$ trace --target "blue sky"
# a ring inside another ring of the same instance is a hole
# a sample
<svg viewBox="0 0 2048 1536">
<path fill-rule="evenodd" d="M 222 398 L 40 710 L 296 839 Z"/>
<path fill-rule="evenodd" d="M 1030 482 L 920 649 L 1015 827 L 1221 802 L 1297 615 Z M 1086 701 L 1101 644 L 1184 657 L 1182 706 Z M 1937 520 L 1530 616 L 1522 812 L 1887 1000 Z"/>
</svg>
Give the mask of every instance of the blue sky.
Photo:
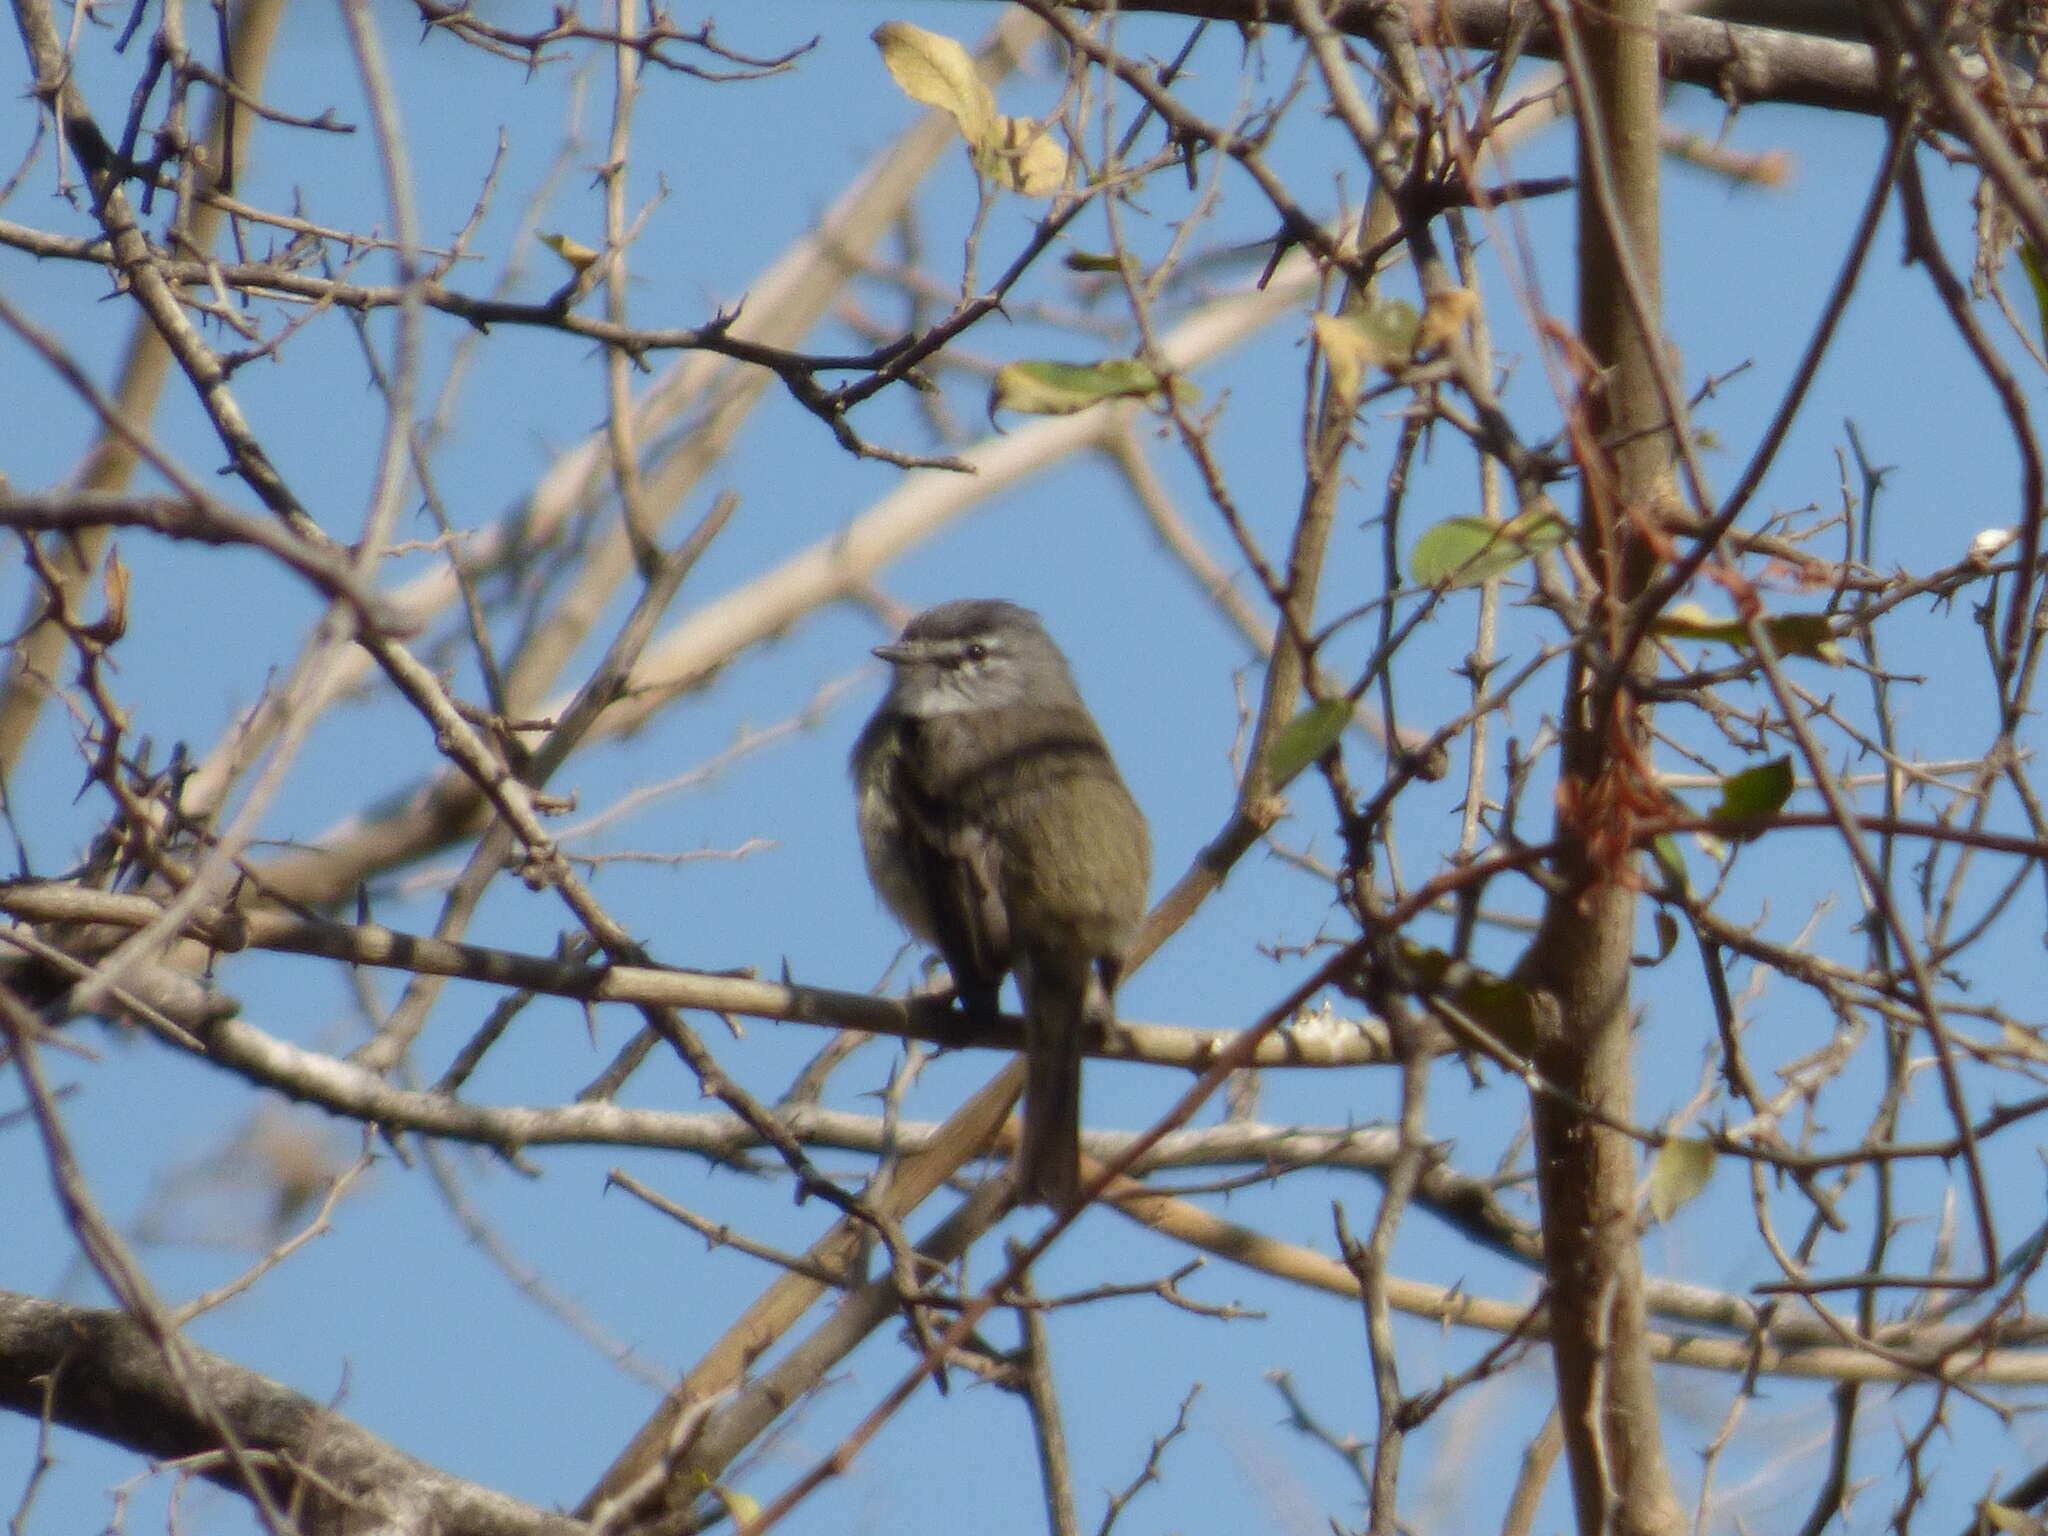
<svg viewBox="0 0 2048 1536">
<path fill-rule="evenodd" d="M 193 1330 L 197 1340 L 337 1406 L 418 1456 L 542 1504 L 573 1505 L 652 1405 L 652 1393 L 530 1304 L 453 1224 L 423 1171 L 385 1155 L 327 1237 Z M 634 736 L 577 758 L 560 782 L 585 812 L 709 759 L 743 730 L 788 719 L 831 679 L 860 676 L 815 725 L 695 793 L 661 799 L 596 844 L 605 851 L 767 848 L 738 860 L 605 867 L 597 889 L 663 961 L 867 988 L 903 943 L 860 876 L 842 761 L 880 685 L 871 615 L 824 610 Z M 1053 1323 L 1084 1523 L 1135 1472 L 1195 1381 L 1194 1428 L 1123 1529 L 1309 1531 L 1358 1516 L 1357 1489 L 1332 1457 L 1286 1430 L 1267 1372 L 1291 1371 L 1325 1422 L 1367 1436 L 1372 1407 L 1357 1309 L 1212 1263 L 1187 1288 L 1267 1315 L 1225 1324 L 1131 1299 L 1064 1311 Z M 913 607 L 959 595 L 1006 595 L 1041 610 L 1066 649 L 1152 824 L 1162 891 L 1226 818 L 1244 647 L 1166 559 L 1107 466 L 1080 459 L 985 505 L 883 574 L 888 593 Z M 866 33 L 892 17 L 971 37 L 985 7 L 836 3 L 755 7 L 721 23 L 725 42 L 762 53 L 819 40 L 790 75 L 728 86 L 652 75 L 636 133 L 635 205 L 664 189 L 634 255 L 636 319 L 693 324 L 733 301 L 914 113 L 885 77 Z M 1875 123 L 1757 108 L 1728 127 L 1734 146 L 1791 153 L 1789 186 L 1740 187 L 1681 164 L 1668 171 L 1664 285 L 1688 382 L 1737 371 L 1699 410 L 1710 476 L 1725 490 L 1772 408 L 1839 262 L 1883 145 Z M 1758 512 L 1837 503 L 1845 420 L 1887 465 L 1879 563 L 1945 565 L 1979 528 L 2016 522 L 2016 462 L 1990 401 L 1890 224 Z M 703 1247 L 621 1195 L 601 1193 L 613 1165 L 784 1246 L 809 1242 L 826 1213 L 686 1160 L 595 1149 L 535 1154 L 531 1174 L 455 1148 L 479 1207 L 530 1265 L 660 1371 L 687 1365 L 767 1278 L 754 1261 Z M 117 682 L 141 732 L 203 746 L 257 695 L 318 613 L 305 588 L 253 558 L 123 539 L 138 580 Z M 575 114 L 576 67 L 523 72 L 429 37 L 393 5 L 382 13 L 429 240 L 453 231 L 505 133 L 502 191 L 457 282 L 484 290 Z M 1038 1529 L 1035 1475 L 1016 1403 L 958 1376 L 949 1401 L 925 1393 L 787 1530 Z M 475 348 L 436 468 L 458 523 L 488 524 L 602 418 L 602 360 L 580 341 L 505 329 Z M 143 1041 L 80 1030 L 102 1061 L 50 1064 L 80 1086 L 67 1111 L 96 1191 L 123 1223 L 162 1201 L 164 1168 L 199 1167 L 258 1110 L 247 1090 Z M 1251 1020 L 1303 972 L 1298 947 L 1343 928 L 1324 885 L 1259 853 L 1122 995 L 1129 1016 L 1225 1029 Z M 848 458 L 811 417 L 771 399 L 709 487 L 742 493 L 739 515 L 683 592 L 679 615 L 831 534 L 899 483 L 897 468 Z M 345 326 L 323 325 L 237 379 L 257 429 L 322 525 L 348 538 L 364 506 L 382 415 Z M 1281 326 L 1200 374 L 1231 488 L 1263 538 L 1282 537 L 1299 501 L 1304 325 Z M 1454 1405 L 1410 1442 L 1405 1509 L 1433 1530 L 1496 1524 L 1508 1477 L 1548 1398 L 1541 1355 Z M 307 839 L 420 770 L 424 726 L 372 700 L 318 730 L 273 813 L 273 836 Z M 1971 755 L 1990 732 L 1968 602 L 1906 620 L 1902 721 L 1923 756 Z M 490 1103 L 559 1101 L 604 1065 L 630 1021 L 538 1006 L 470 1088 Z M 1802 1505 L 1825 1418 L 1818 1390 L 1771 1382 L 1747 1411 L 1745 1449 L 1720 1474 L 1752 1518 Z M 0 338 L 0 468 L 18 488 L 60 483 L 89 438 L 86 415 L 11 338 Z M 357 227 L 384 216 L 365 143 L 304 133 L 266 139 L 245 195 Z M 1859 915 L 1839 854 L 1818 834 L 1742 854 L 1728 910 L 1789 935 L 1828 897 L 1838 949 Z M 1685 949 L 1644 978 L 1643 1120 L 1658 1121 L 1692 1096 L 1714 1031 Z M 97 274 L 0 251 L 0 289 L 109 380 L 130 318 Z M 0 1129 L 0 1285 L 47 1292 L 65 1279 L 71 1254 L 27 1132 Z M 298 1043 L 346 1050 L 361 1030 L 346 976 L 253 957 L 225 974 L 252 1021 Z M 11 789 L 38 872 L 67 868 L 98 821 L 65 720 L 52 716 Z M 1708 1196 L 1646 1246 L 1656 1272 L 1738 1288 L 1765 1276 L 1739 1171 L 1725 1168 Z M 906 1364 L 886 1330 L 738 1481 L 765 1498 L 836 1441 Z M 289 110 L 364 119 L 336 16 L 308 6 L 292 13 L 267 94 Z M 1187 1255 L 1099 1211 L 1056 1248 L 1038 1277 L 1043 1293 L 1161 1275 Z M 1331 575 L 1329 612 L 1380 593 L 1378 489 L 1394 424 L 1368 416 Z M 1514 1086 L 1438 1067 L 1431 1124 L 1468 1170 L 1492 1167 L 1523 1108 Z M 1461 710 L 1476 597 L 1450 599 L 1403 663 L 1408 724 L 1427 729 Z M 1378 1186 L 1330 1174 L 1243 1193 L 1227 1209 L 1278 1237 L 1329 1249 L 1333 1198 L 1366 1227 Z M 185 1210 L 183 1239 L 147 1249 L 158 1286 L 180 1299 L 237 1271 L 250 1255 L 214 1239 L 257 1215 L 232 1196 Z M 30 1529 L 96 1529 L 133 1461 L 67 1435 Z M 1393 1106 L 1390 1073 L 1271 1078 L 1265 1116 L 1317 1124 L 1375 1121 Z M 1960 1502 L 2038 1454 L 2039 1435 L 1965 1406 L 1936 1490 Z M 1396 1254 L 1404 1274 L 1524 1298 L 1534 1277 L 1414 1216 Z M 1485 292 L 1517 415 L 1545 431 L 1556 418 L 1526 321 L 1493 259 L 1506 227 L 1490 231 Z M 594 243 L 606 86 L 589 70 L 582 134 L 538 224 Z M 1312 208 L 1364 191 L 1333 127 L 1305 122 L 1276 145 L 1275 162 Z M 1669 1451 L 1688 1491 L 1734 1384 L 1691 1374 L 1668 1377 Z M 773 1094 L 823 1038 L 804 1026 L 755 1023 L 719 1050 L 757 1091 Z M 1095 1065 L 1090 1123 L 1140 1128 L 1185 1088 L 1166 1073 Z M 507 882 L 477 922 L 478 942 L 546 951 L 567 919 L 557 903 Z M 2040 896 L 2026 894 L 1980 986 L 2023 1014 L 2038 987 Z M 1403 878 L 1427 879 L 1455 835 L 1457 777 L 1402 807 Z M 1406 516 L 1401 548 L 1434 517 L 1475 511 L 1468 461 L 1448 439 L 1435 446 Z M 1522 221 L 1551 311 L 1571 307 L 1569 203 L 1531 206 Z M 1781 981 L 1749 1000 L 1779 1060 L 1819 1044 L 1830 1021 Z M 922 200 L 927 261 L 954 271 L 972 180 L 955 162 Z M 1404 1324 L 1404 1378 L 1412 1388 L 1471 1361 L 1486 1340 Z M 953 1055 L 929 1067 L 909 1112 L 937 1118 L 988 1075 L 992 1057 Z M 1223 112 L 1241 92 L 1237 36 L 1219 29 L 1196 58 L 1197 102 Z M 454 986 L 421 1050 L 431 1077 L 495 998 Z M 175 388 L 156 428 L 189 469 L 210 478 L 221 454 Z M 1223 246 L 1269 236 L 1274 222 L 1237 180 L 1203 239 Z M 900 395 L 866 407 L 857 424 L 875 440 L 922 449 L 920 416 Z M 80 230 L 82 216 L 53 205 L 45 159 L 0 217 Z M 703 1108 L 684 1072 L 658 1059 L 630 1085 L 630 1103 Z M 979 328 L 965 350 L 999 361 L 1053 344 L 1026 318 Z M 1162 438 L 1154 459 L 1212 549 L 1224 542 L 1184 462 Z M 2011 1241 L 2037 1216 L 2039 1171 L 2000 1164 Z M 1163 185 L 1131 217 L 1140 244 L 1163 245 L 1188 198 Z M 102 116 L 117 119 L 133 66 L 99 53 L 85 84 Z M 1330 855 L 1327 805 L 1304 784 L 1287 838 Z M 882 1088 L 896 1053 L 876 1042 L 846 1072 L 841 1100 Z M 1967 178 L 1928 164 L 1957 251 L 1967 228 Z M 27 1476 L 30 1428 L 0 1419 L 0 1489 Z M 186 1515 L 199 1530 L 245 1529 L 236 1501 L 200 1491 Z M 435 897 L 380 889 L 380 920 L 424 929 Z M 1725 126 L 1717 102 L 1676 92 L 1671 121 L 1711 137 Z M 537 298 L 562 280 L 553 257 L 527 246 L 516 293 Z M 1558 696 L 1539 682 L 1503 726 L 1528 741 Z M 1522 175 L 1558 172 L 1570 152 L 1559 131 L 1520 152 Z M 1006 259 L 1033 210 L 1005 202 L 987 238 Z M 1005 90 L 1007 110 L 1045 105 L 1058 85 L 1045 73 Z M 1128 35 L 1170 53 L 1181 24 L 1131 20 Z M 161 1523 L 162 1477 L 138 1492 L 131 1528 Z M 1542 627 L 1511 613 L 1503 647 L 1524 655 Z M 437 364 L 470 342 L 458 324 L 433 325 Z M 351 1152 L 345 1128 L 309 1114 L 293 1122 Z M 1895 1447 L 1877 1430 L 1863 1472 L 1888 1475 Z M 3 54 L 0 100 L 21 101 L 22 65 Z M 19 611 L 24 573 L 0 573 L 0 612 Z M 1800 680 L 1864 700 L 1852 673 Z M 1483 957 L 1505 968 L 1518 940 L 1499 934 Z M 1532 834 L 1549 818 L 1540 794 L 1523 809 Z M 972 387 L 952 402 L 978 432 Z M 1290 65 L 1275 42 L 1267 89 Z M 388 1007 L 399 983 L 364 979 Z M 1092 218 L 1071 243 L 1101 248 Z"/>
</svg>

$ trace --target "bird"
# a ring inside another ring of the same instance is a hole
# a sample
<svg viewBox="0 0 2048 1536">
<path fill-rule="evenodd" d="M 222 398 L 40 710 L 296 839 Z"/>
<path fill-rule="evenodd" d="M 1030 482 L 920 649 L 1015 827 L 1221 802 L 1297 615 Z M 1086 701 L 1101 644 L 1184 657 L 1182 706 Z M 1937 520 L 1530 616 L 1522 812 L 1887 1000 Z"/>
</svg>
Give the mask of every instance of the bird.
<svg viewBox="0 0 2048 1536">
<path fill-rule="evenodd" d="M 1069 1206 L 1080 1190 L 1081 1062 L 1089 1031 L 1111 1022 L 1115 991 L 1143 920 L 1150 875 L 1149 829 L 1075 683 L 1069 663 L 1034 612 L 1001 599 L 960 599 L 914 616 L 894 642 L 873 649 L 892 668 L 889 691 L 858 737 L 850 759 L 862 851 L 875 892 L 914 936 L 936 948 L 949 969 L 959 1005 L 970 1021 L 993 1022 L 1004 975 L 1015 974 L 1023 1004 L 1027 1062 L 1022 1133 L 1015 1162 L 1017 1197 L 1027 1203 Z"/>
</svg>

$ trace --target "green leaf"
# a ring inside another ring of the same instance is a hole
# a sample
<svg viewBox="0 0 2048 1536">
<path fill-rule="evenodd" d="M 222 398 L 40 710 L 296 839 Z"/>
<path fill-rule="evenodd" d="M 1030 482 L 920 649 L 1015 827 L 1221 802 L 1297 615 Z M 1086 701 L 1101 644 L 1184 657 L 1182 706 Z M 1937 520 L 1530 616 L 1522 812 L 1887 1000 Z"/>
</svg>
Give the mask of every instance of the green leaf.
<svg viewBox="0 0 2048 1536">
<path fill-rule="evenodd" d="M 1340 315 L 1317 314 L 1311 323 L 1315 339 L 1323 351 L 1333 387 L 1346 399 L 1355 400 L 1367 370 L 1375 366 L 1394 368 L 1413 356 L 1420 323 L 1414 307 L 1402 300 L 1382 300 L 1369 305 L 1346 308 Z"/>
<path fill-rule="evenodd" d="M 1435 993 L 1488 1035 L 1495 1043 L 1524 1058 L 1533 1051 L 1535 1043 L 1534 1007 L 1529 991 L 1520 983 L 1460 961 L 1444 951 L 1403 941 L 1400 956 L 1422 990 Z"/>
<path fill-rule="evenodd" d="M 1667 1223 L 1676 1212 L 1699 1195 L 1710 1181 L 1717 1156 L 1714 1148 L 1703 1139 L 1675 1137 L 1664 1142 L 1653 1159 L 1649 1177 L 1649 1195 L 1652 1214 L 1659 1223 Z"/>
<path fill-rule="evenodd" d="M 1358 328 L 1374 345 L 1381 359 L 1392 362 L 1404 361 L 1413 355 L 1421 322 L 1418 312 L 1410 302 L 1398 299 L 1380 299 L 1360 310 L 1346 315 L 1347 322 Z"/>
<path fill-rule="evenodd" d="M 1786 756 L 1724 778 L 1721 785 L 1721 800 L 1708 814 L 1713 821 L 1742 821 L 1775 815 L 1788 801 L 1794 789 L 1795 777 L 1790 757 Z"/>
<path fill-rule="evenodd" d="M 1323 756 L 1338 740 L 1351 721 L 1353 709 L 1349 701 L 1337 699 L 1315 703 L 1290 720 L 1276 735 L 1267 757 L 1268 782 L 1277 790 L 1284 787 L 1309 766 Z"/>
<path fill-rule="evenodd" d="M 1450 994 L 1453 1004 L 1501 1045 L 1516 1055 L 1528 1057 L 1535 1049 L 1535 1030 L 1533 1002 L 1527 989 L 1519 983 L 1490 973 L 1476 970 Z"/>
<path fill-rule="evenodd" d="M 1800 613 L 1767 617 L 1762 623 L 1773 647 L 1782 655 L 1813 658 L 1833 667 L 1843 665 L 1843 656 L 1828 616 L 1821 613 Z M 1681 604 L 1668 609 L 1651 624 L 1651 632 L 1668 638 L 1718 642 L 1744 649 L 1751 648 L 1747 628 L 1739 619 L 1714 617 L 1694 604 Z"/>
<path fill-rule="evenodd" d="M 1110 398 L 1147 398 L 1162 393 L 1167 383 L 1148 365 L 1133 359 L 1111 359 L 1092 364 L 1075 364 L 1049 361 L 1027 361 L 1008 364 L 997 370 L 989 395 L 988 408 L 991 418 L 999 409 L 1041 415 L 1073 414 Z M 1175 381 L 1175 398 L 1189 398 L 1193 388 Z"/>
<path fill-rule="evenodd" d="M 2037 323 L 2041 331 L 2044 348 L 2048 348 L 2048 262 L 2044 262 L 2043 254 L 2031 241 L 2022 241 L 2019 248 L 2021 263 L 2028 278 L 2036 305 Z"/>
<path fill-rule="evenodd" d="M 1651 840 L 1650 849 L 1653 860 L 1673 887 L 1681 893 L 1690 890 L 1688 876 L 1683 856 L 1675 839 L 1669 834 L 1659 834 Z"/>
<path fill-rule="evenodd" d="M 1552 508 L 1538 508 L 1502 524 L 1474 516 L 1447 518 L 1422 534 L 1410 556 L 1410 575 L 1417 584 L 1455 590 L 1475 586 L 1510 569 L 1541 552 L 1561 546 L 1571 535 L 1570 525 Z"/>
<path fill-rule="evenodd" d="M 1063 264 L 1070 271 L 1085 273 L 1116 273 L 1122 270 L 1121 261 L 1114 255 L 1072 249 L 1063 256 Z"/>
<path fill-rule="evenodd" d="M 1651 623 L 1651 633 L 1669 638 L 1719 642 L 1737 646 L 1746 645 L 1748 637 L 1744 625 L 1736 619 L 1715 618 L 1696 604 L 1679 604 L 1667 609 Z"/>
<path fill-rule="evenodd" d="M 1830 666 L 1842 666 L 1844 659 L 1829 618 L 1823 613 L 1800 613 L 1773 617 L 1765 621 L 1765 631 L 1780 654 L 1819 660 Z"/>
<path fill-rule="evenodd" d="M 1678 920 L 1670 911 L 1660 908 L 1653 913 L 1653 926 L 1658 946 L 1656 952 L 1651 956 L 1638 957 L 1637 963 L 1646 967 L 1653 967 L 1660 964 L 1669 957 L 1681 937 L 1681 929 Z"/>
</svg>

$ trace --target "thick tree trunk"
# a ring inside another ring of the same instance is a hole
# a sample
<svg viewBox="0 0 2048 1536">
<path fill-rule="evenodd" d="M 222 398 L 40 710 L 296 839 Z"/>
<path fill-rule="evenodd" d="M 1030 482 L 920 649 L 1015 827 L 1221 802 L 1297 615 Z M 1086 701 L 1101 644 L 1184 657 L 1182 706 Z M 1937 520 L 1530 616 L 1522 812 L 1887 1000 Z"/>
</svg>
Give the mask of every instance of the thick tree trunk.
<svg viewBox="0 0 2048 1536">
<path fill-rule="evenodd" d="M 1573 668 L 1560 767 L 1559 834 L 1569 852 L 1526 971 L 1541 993 L 1535 1058 L 1548 1088 L 1534 1099 L 1534 1123 L 1560 1407 L 1581 1533 L 1672 1533 L 1684 1527 L 1666 1466 L 1645 1328 L 1635 1197 L 1637 1161 L 1631 1141 L 1595 1120 L 1626 1121 L 1632 1114 L 1630 971 L 1636 903 L 1625 826 L 1646 779 L 1647 713 L 1613 675 L 1582 663 Z M 1584 52 L 1570 62 L 1579 104 L 1580 333 L 1589 355 L 1579 445 L 1583 475 L 1582 552 L 1595 584 L 1591 655 L 1612 657 L 1626 607 L 1648 581 L 1652 556 L 1635 534 L 1636 518 L 1669 497 L 1675 436 L 1657 384 L 1659 91 L 1654 0 L 1602 0 L 1571 8 Z"/>
</svg>

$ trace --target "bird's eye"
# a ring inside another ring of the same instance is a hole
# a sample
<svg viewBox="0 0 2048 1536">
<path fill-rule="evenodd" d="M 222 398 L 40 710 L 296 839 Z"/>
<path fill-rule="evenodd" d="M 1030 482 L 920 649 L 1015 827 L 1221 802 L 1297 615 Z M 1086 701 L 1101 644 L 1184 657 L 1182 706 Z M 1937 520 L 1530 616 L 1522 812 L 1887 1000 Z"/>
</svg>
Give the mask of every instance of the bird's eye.
<svg viewBox="0 0 2048 1536">
<path fill-rule="evenodd" d="M 989 653 L 987 645 L 978 641 L 969 643 L 965 648 L 965 655 L 968 660 L 977 663 L 986 660 Z"/>
</svg>

